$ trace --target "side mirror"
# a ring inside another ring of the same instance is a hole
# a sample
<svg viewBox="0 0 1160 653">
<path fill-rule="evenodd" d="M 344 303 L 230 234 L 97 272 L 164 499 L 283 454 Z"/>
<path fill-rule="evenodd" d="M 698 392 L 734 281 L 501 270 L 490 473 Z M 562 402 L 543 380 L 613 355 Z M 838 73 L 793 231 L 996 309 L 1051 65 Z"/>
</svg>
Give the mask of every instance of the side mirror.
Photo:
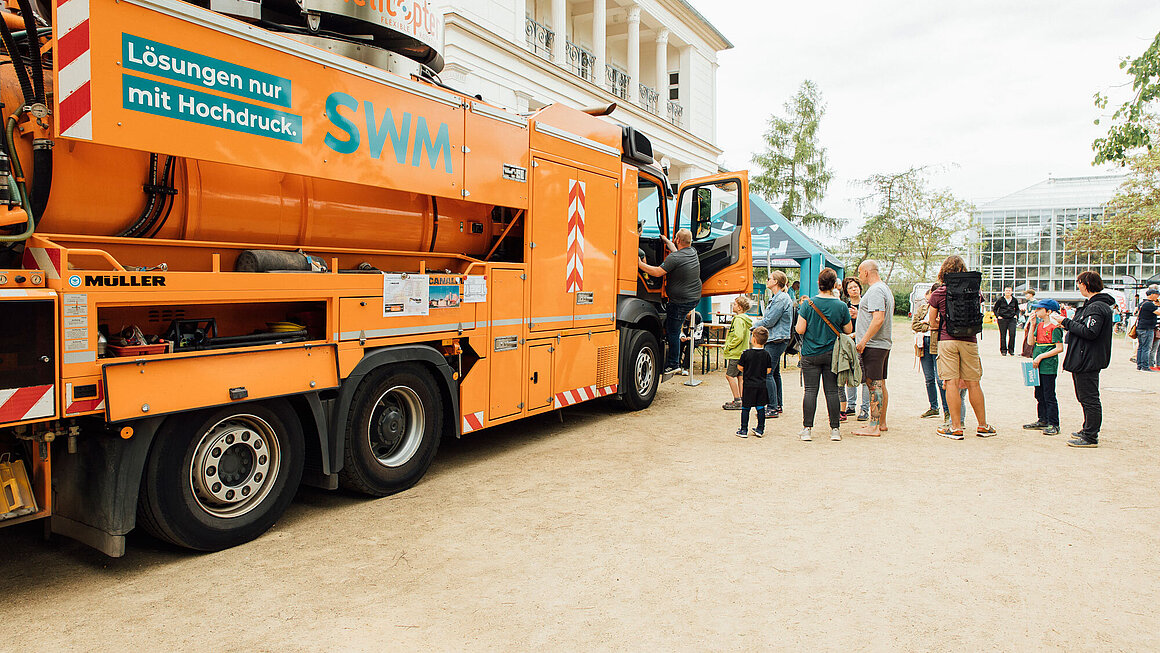
<svg viewBox="0 0 1160 653">
<path fill-rule="evenodd" d="M 693 205 L 692 226 L 693 236 L 695 240 L 700 240 L 706 238 L 711 234 L 712 203 L 712 190 L 707 186 L 703 186 L 696 189 L 695 201 Z"/>
</svg>

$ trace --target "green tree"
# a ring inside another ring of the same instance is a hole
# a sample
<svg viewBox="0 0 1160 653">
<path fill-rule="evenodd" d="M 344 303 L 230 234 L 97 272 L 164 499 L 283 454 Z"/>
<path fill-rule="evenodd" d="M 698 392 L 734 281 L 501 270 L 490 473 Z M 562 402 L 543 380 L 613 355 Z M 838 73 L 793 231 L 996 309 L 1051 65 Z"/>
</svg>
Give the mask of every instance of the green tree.
<svg viewBox="0 0 1160 653">
<path fill-rule="evenodd" d="M 1105 208 L 1106 220 L 1080 225 L 1066 234 L 1067 248 L 1072 252 L 1090 254 L 1104 262 L 1119 259 L 1129 252 L 1144 253 L 1153 250 L 1160 241 L 1160 148 L 1152 148 L 1128 156 L 1125 162 L 1128 168 L 1127 178 Z M 1153 136 L 1160 132 L 1154 119 L 1149 119 L 1146 128 Z"/>
<path fill-rule="evenodd" d="M 826 149 L 819 145 L 818 137 L 819 125 L 826 109 L 820 93 L 813 81 L 805 80 L 794 97 L 785 104 L 785 117 L 773 115 L 769 118 L 768 129 L 763 137 L 765 146 L 764 151 L 753 156 L 753 162 L 761 171 L 751 181 L 751 187 L 773 205 L 780 203 L 780 212 L 791 221 L 805 227 L 819 227 L 832 231 L 842 226 L 844 220 L 822 214 L 816 205 L 822 200 L 833 175 L 827 164 Z"/>
<path fill-rule="evenodd" d="M 858 232 L 844 243 L 848 259 L 854 268 L 866 259 L 879 259 L 881 275 L 886 283 L 899 282 L 898 272 L 902 272 L 906 281 L 927 281 L 933 274 L 939 260 L 956 248 L 956 239 L 969 223 L 971 205 L 953 194 L 949 189 L 932 188 L 928 180 L 929 168 L 913 167 L 900 172 L 876 174 L 858 182 L 870 190 L 870 194 L 859 201 L 863 208 L 870 206 L 872 211 Z"/>
<path fill-rule="evenodd" d="M 1139 148 L 1151 149 L 1153 132 L 1146 126 L 1150 104 L 1160 98 L 1160 32 L 1153 41 L 1143 54 L 1134 59 L 1126 57 L 1120 61 L 1120 68 L 1125 69 L 1131 78 L 1132 95 L 1113 112 L 1107 136 L 1095 139 L 1092 147 L 1096 154 L 1094 164 L 1113 162 L 1125 165 L 1132 150 Z M 1110 98 L 1098 92 L 1095 96 L 1095 105 L 1102 110 L 1108 107 Z M 1099 125 L 1101 121 L 1097 119 L 1095 123 Z"/>
</svg>

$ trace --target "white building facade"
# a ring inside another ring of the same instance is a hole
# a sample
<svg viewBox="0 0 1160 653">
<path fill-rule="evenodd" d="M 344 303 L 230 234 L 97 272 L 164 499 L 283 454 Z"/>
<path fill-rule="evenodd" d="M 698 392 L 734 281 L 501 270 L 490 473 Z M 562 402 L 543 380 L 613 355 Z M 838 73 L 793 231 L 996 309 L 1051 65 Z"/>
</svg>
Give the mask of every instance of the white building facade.
<svg viewBox="0 0 1160 653">
<path fill-rule="evenodd" d="M 671 183 L 718 172 L 719 149 L 716 145 L 716 88 L 717 54 L 733 45 L 685 0 L 435 0 L 434 8 L 443 14 L 445 68 L 440 76 L 446 84 L 522 114 L 559 101 L 578 108 L 616 102 L 619 107 L 611 118 L 640 130 L 651 139 L 656 160 L 668 168 Z"/>
</svg>

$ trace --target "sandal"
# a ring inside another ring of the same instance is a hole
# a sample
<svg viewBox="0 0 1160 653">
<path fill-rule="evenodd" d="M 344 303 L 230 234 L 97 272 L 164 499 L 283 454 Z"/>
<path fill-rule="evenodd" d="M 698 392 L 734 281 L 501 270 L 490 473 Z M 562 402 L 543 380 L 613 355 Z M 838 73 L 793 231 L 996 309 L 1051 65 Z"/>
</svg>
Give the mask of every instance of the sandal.
<svg viewBox="0 0 1160 653">
<path fill-rule="evenodd" d="M 989 425 L 979 425 L 977 428 L 976 436 L 980 437 L 990 437 L 996 435 L 997 431 Z"/>
</svg>

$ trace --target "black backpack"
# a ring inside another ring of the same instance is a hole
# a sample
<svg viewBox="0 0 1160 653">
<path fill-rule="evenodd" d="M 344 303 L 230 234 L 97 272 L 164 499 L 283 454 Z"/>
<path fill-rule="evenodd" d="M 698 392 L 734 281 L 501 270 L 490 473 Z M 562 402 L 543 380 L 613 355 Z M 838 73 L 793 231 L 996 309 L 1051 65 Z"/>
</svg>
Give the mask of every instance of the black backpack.
<svg viewBox="0 0 1160 653">
<path fill-rule="evenodd" d="M 795 355 L 799 354 L 803 340 L 803 336 L 797 332 L 796 327 L 798 316 L 797 304 L 794 302 L 791 320 L 791 330 L 790 335 L 785 352 L 786 354 Z"/>
<path fill-rule="evenodd" d="M 983 322 L 980 300 L 981 272 L 946 273 L 944 280 L 946 291 L 946 301 L 945 305 L 947 333 L 954 337 L 970 337 L 982 332 Z"/>
</svg>

